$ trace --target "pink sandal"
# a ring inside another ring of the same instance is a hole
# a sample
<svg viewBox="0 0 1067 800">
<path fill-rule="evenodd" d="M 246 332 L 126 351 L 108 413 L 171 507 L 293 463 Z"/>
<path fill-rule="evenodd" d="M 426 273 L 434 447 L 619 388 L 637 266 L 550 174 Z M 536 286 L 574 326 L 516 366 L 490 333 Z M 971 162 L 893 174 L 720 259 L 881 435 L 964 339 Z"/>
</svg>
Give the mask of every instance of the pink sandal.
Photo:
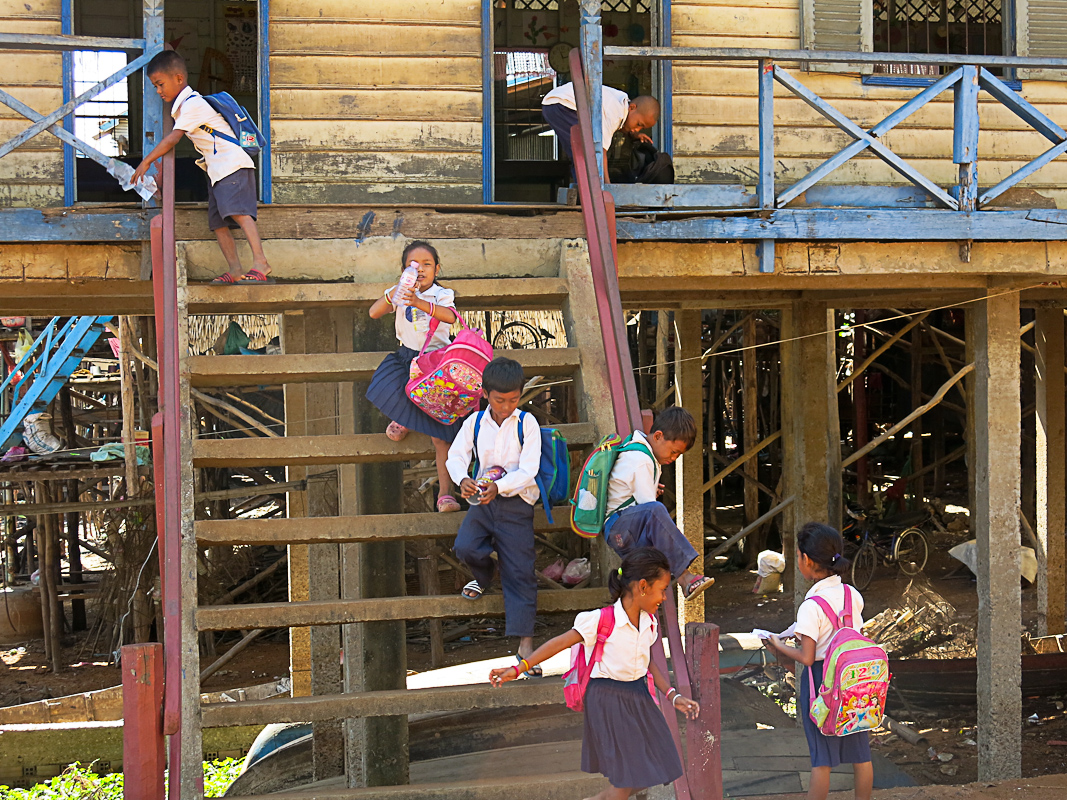
<svg viewBox="0 0 1067 800">
<path fill-rule="evenodd" d="M 386 434 L 389 439 L 396 442 L 403 440 L 410 432 L 410 430 L 396 422 L 390 422 L 386 430 Z"/>
<path fill-rule="evenodd" d="M 445 513 L 454 512 L 461 510 L 461 507 L 454 497 L 450 495 L 441 495 L 437 501 L 437 511 Z"/>
<path fill-rule="evenodd" d="M 229 271 L 211 280 L 211 283 L 216 284 L 236 284 L 238 281 Z"/>
<path fill-rule="evenodd" d="M 238 284 L 274 284 L 275 280 L 268 275 L 257 269 L 250 269 L 246 274 L 235 282 Z"/>
</svg>

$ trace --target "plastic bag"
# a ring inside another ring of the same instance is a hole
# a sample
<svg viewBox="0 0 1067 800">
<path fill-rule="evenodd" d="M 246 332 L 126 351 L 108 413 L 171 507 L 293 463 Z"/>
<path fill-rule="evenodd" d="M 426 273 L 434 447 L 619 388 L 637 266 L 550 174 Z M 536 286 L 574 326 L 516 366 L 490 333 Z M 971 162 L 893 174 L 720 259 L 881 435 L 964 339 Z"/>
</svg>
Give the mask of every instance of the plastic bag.
<svg viewBox="0 0 1067 800">
<path fill-rule="evenodd" d="M 562 581 L 565 585 L 574 586 L 589 578 L 591 574 L 591 565 L 589 559 L 585 558 L 579 558 L 571 561 L 564 570 L 562 576 Z"/>
<path fill-rule="evenodd" d="M 548 579 L 558 582 L 562 579 L 565 569 L 565 563 L 563 558 L 558 558 L 555 562 L 544 569 L 541 573 Z"/>
<path fill-rule="evenodd" d="M 783 554 L 770 550 L 765 550 L 758 555 L 757 562 L 758 567 L 757 572 L 759 576 L 766 577 L 774 573 L 782 573 L 785 569 L 785 560 Z"/>
<path fill-rule="evenodd" d="M 18 334 L 18 338 L 14 350 L 14 356 L 16 364 L 22 361 L 26 354 L 33 346 L 34 340 L 30 333 L 25 329 L 21 329 Z"/>
<path fill-rule="evenodd" d="M 52 432 L 51 422 L 52 418 L 50 414 L 44 413 L 26 414 L 23 424 L 23 437 L 26 445 L 33 452 L 39 454 L 49 454 L 62 449 L 62 442 Z"/>
</svg>

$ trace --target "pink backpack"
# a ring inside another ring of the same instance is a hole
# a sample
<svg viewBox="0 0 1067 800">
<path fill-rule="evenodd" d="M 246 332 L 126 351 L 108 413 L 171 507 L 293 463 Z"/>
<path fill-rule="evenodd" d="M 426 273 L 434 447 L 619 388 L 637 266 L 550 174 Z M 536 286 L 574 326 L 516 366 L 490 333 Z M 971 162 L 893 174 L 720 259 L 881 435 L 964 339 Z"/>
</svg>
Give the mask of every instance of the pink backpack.
<svg viewBox="0 0 1067 800">
<path fill-rule="evenodd" d="M 824 666 L 823 680 L 816 693 L 812 671 L 808 669 L 811 704 L 810 717 L 823 735 L 840 737 L 879 727 L 882 721 L 890 677 L 888 659 L 884 649 L 852 627 L 852 587 L 844 585 L 844 608 L 839 616 L 824 598 L 817 596 L 811 597 L 834 625 L 834 634 L 828 645 Z"/>
<path fill-rule="evenodd" d="M 432 319 L 422 350 L 412 363 L 411 376 L 406 386 L 406 393 L 413 403 L 428 415 L 442 424 L 450 425 L 463 418 L 478 407 L 482 394 L 482 375 L 485 367 L 493 358 L 493 349 L 479 331 L 468 328 L 457 312 L 457 317 L 463 328 L 450 345 L 427 354 L 425 350 L 440 324 L 440 320 Z"/>
<path fill-rule="evenodd" d="M 584 709 L 584 697 L 591 675 L 593 665 L 602 660 L 605 643 L 613 631 L 615 619 L 614 606 L 601 607 L 596 641 L 588 661 L 586 661 L 584 643 L 580 642 L 572 646 L 570 652 L 570 668 L 563 676 L 565 701 L 568 708 L 581 713 Z M 650 693 L 656 700 L 655 685 L 650 671 L 647 676 Z"/>
</svg>

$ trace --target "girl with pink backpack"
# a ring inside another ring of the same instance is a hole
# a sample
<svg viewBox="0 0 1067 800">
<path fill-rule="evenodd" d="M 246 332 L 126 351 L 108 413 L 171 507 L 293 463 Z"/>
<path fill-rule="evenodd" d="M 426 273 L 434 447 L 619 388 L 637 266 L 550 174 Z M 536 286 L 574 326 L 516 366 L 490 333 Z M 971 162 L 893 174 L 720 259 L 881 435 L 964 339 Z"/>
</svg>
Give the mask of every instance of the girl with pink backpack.
<svg viewBox="0 0 1067 800">
<path fill-rule="evenodd" d="M 457 319 L 454 291 L 436 282 L 441 266 L 437 250 L 426 241 L 413 241 L 406 246 L 401 257 L 402 280 L 387 290 L 369 309 L 370 318 L 376 319 L 395 312 L 395 328 L 400 347 L 384 359 L 375 372 L 366 393 L 367 398 L 391 421 L 385 432 L 392 441 L 401 441 L 412 430 L 429 435 L 434 445 L 439 485 L 437 511 L 451 512 L 460 510 L 460 505 L 452 495 L 452 483 L 445 466 L 449 447 L 458 433 L 462 419 L 446 424 L 436 420 L 413 403 L 405 389 L 411 379 L 412 362 L 422 353 L 429 354 L 447 347 L 451 342 L 448 329 Z"/>
<path fill-rule="evenodd" d="M 820 727 L 813 718 L 823 704 L 823 692 L 815 689 L 823 686 L 825 664 L 839 656 L 843 639 L 861 640 L 863 599 L 858 590 L 842 582 L 841 575 L 847 572 L 850 563 L 843 555 L 843 542 L 840 532 L 829 526 L 811 521 L 802 527 L 796 537 L 797 567 L 805 579 L 815 582 L 800 605 L 792 635 L 798 640 L 797 648 L 783 644 L 783 636 L 771 635 L 765 643 L 770 651 L 804 665 L 808 674 L 801 678 L 797 714 L 801 717 L 808 744 L 812 769 L 807 800 L 824 800 L 829 792 L 831 770 L 844 762 L 853 764 L 855 800 L 870 800 L 873 786 L 873 769 L 867 729 L 852 733 L 834 732 L 833 719 Z M 884 663 L 884 653 L 880 649 L 870 663 Z M 874 676 L 888 682 L 887 669 L 884 675 Z M 884 688 L 881 699 L 884 704 Z"/>
<path fill-rule="evenodd" d="M 572 653 L 572 672 L 579 671 L 578 681 L 583 697 L 573 698 L 570 685 L 566 690 L 569 707 L 584 704 L 584 725 L 581 770 L 604 775 L 612 785 L 589 800 L 624 800 L 642 788 L 675 781 L 684 772 L 668 726 L 650 690 L 649 674 L 666 702 L 691 719 L 699 714 L 699 704 L 679 694 L 650 660 L 650 648 L 659 635 L 656 615 L 671 582 L 670 567 L 665 556 L 652 547 L 634 549 L 624 557 L 621 568 L 609 576 L 609 588 L 614 606 L 578 614 L 573 629 L 546 642 L 516 666 L 493 669 L 489 675 L 492 686 L 498 687 L 566 648 L 577 648 L 579 653 Z"/>
</svg>

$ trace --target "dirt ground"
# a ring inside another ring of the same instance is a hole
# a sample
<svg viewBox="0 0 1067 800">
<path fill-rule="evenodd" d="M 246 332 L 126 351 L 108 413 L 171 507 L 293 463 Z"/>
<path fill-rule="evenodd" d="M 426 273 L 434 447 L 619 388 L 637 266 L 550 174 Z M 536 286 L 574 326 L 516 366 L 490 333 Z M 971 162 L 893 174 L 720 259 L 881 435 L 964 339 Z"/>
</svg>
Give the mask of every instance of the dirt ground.
<svg viewBox="0 0 1067 800">
<path fill-rule="evenodd" d="M 1060 800 L 1067 795 L 1067 774 L 1019 780 L 990 783 L 971 783 L 951 787 L 937 786 L 926 786 L 880 790 L 873 792 L 874 800 Z M 806 794 L 752 796 L 747 800 L 802 800 Z M 846 800 L 853 797 L 852 792 L 836 792 L 829 795 L 830 800 Z"/>
<path fill-rule="evenodd" d="M 928 742 L 921 746 L 910 745 L 892 734 L 880 732 L 872 737 L 872 745 L 921 784 L 965 784 L 977 780 L 976 708 L 956 706 L 949 708 L 916 709 L 898 717 L 921 732 Z M 68 668 L 58 674 L 50 673 L 40 641 L 13 648 L 0 648 L 0 707 L 116 685 L 120 682 L 119 668 L 107 665 L 105 655 L 82 653 L 82 637 L 70 637 L 65 644 L 62 661 Z M 707 572 L 716 578 L 716 584 L 707 594 L 707 620 L 719 624 L 723 632 L 746 632 L 755 627 L 781 631 L 793 621 L 792 605 L 784 593 L 762 598 L 750 593 L 756 575 L 750 571 L 711 567 Z M 1023 775 L 1028 777 L 1067 773 L 1067 697 L 1024 697 L 1024 717 L 1032 718 L 1023 729 Z M 253 644 L 205 682 L 204 691 L 218 691 L 266 682 L 288 675 L 288 645 L 283 635 Z M 956 607 L 958 623 L 972 629 L 976 624 L 977 600 L 974 580 L 965 568 L 945 578 L 958 564 L 946 554 L 948 548 L 969 536 L 964 532 L 934 539 L 927 574 L 932 587 Z M 494 620 L 473 620 L 456 640 L 446 644 L 446 666 L 514 653 L 515 641 L 503 637 Z M 865 595 L 867 619 L 894 603 L 908 583 L 894 568 L 880 567 Z M 418 624 L 409 627 L 408 671 L 421 672 L 430 668 L 425 632 Z M 567 629 L 573 617 L 567 614 L 539 618 L 537 639 L 541 641 Z M 1036 590 L 1023 589 L 1023 617 L 1027 630 L 1034 631 Z M 922 799 L 928 795 L 884 792 L 880 797 Z M 996 800 L 1007 795 L 979 793 L 972 796 Z M 217 647 L 222 654 L 231 642 L 223 641 Z M 1046 794 L 1027 794 L 1027 798 L 1043 798 Z M 958 795 L 936 794 L 938 798 Z"/>
</svg>

